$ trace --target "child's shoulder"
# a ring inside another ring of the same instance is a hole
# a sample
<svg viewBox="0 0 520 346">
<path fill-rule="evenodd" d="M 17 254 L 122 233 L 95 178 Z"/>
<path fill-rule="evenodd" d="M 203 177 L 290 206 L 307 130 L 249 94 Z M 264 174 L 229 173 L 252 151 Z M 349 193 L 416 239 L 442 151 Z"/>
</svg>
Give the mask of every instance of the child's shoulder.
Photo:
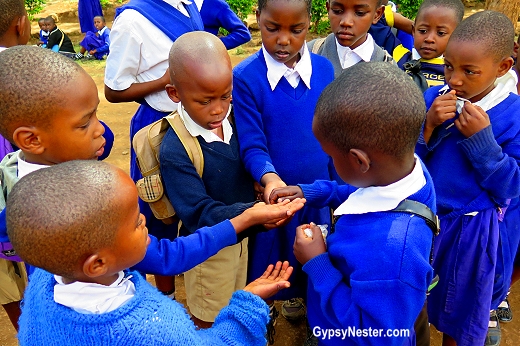
<svg viewBox="0 0 520 346">
<path fill-rule="evenodd" d="M 265 69 L 267 68 L 265 62 L 261 48 L 259 51 L 253 54 L 238 64 L 233 70 L 234 77 L 240 76 L 244 74 L 248 74 L 252 70 L 256 75 L 260 75 L 258 69 L 262 67 Z"/>
</svg>

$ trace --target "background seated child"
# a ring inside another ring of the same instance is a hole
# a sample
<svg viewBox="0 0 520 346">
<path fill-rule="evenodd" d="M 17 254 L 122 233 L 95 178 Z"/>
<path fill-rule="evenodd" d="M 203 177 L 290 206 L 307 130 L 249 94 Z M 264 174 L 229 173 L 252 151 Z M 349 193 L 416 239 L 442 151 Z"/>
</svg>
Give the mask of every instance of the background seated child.
<svg viewBox="0 0 520 346">
<path fill-rule="evenodd" d="M 227 50 L 235 48 L 251 40 L 251 34 L 240 18 L 232 11 L 228 3 L 224 0 L 202 0 L 196 1 L 204 26 L 204 30 L 217 36 L 221 27 L 226 30 L 227 34 L 220 37 Z"/>
<path fill-rule="evenodd" d="M 261 277 L 233 295 L 229 305 L 221 311 L 212 329 L 197 330 L 182 305 L 164 296 L 154 288 L 138 273 L 124 270 L 143 259 L 149 239 L 145 220 L 139 209 L 137 192 L 132 179 L 121 170 L 105 163 L 93 161 L 72 161 L 35 172 L 21 179 L 11 193 L 7 208 L 8 232 L 16 250 L 26 262 L 42 269 L 33 274 L 25 295 L 18 336 L 21 346 L 58 344 L 95 345 L 119 344 L 126 345 L 236 345 L 265 345 L 264 333 L 269 310 L 263 300 L 279 290 L 289 286 L 288 278 L 292 271 L 287 262 L 271 265 Z"/>
<path fill-rule="evenodd" d="M 110 41 L 109 37 L 110 33 L 110 29 L 106 27 L 105 17 L 101 16 L 95 16 L 93 22 L 94 20 L 94 25 L 97 30 L 96 33 L 89 31 L 86 34 L 84 38 L 80 43 L 80 52 L 75 54 L 74 59 L 80 59 L 84 57 L 89 58 L 92 56 L 99 60 L 102 60 L 104 56 L 109 54 L 109 49 Z"/>
<path fill-rule="evenodd" d="M 427 86 L 419 85 L 424 89 L 431 86 L 442 85 L 445 83 L 444 72 L 444 62 L 443 55 L 450 36 L 461 21 L 464 15 L 464 6 L 461 0 L 424 0 L 421 5 L 418 11 L 413 28 L 414 47 L 415 49 L 411 51 L 401 45 L 394 50 L 393 57 L 399 67 L 409 73 L 420 73 L 424 76 Z M 415 68 L 405 67 L 405 64 L 412 60 L 418 60 L 420 64 Z"/>
<path fill-rule="evenodd" d="M 45 17 L 45 21 L 49 35 L 47 45 L 45 48 L 49 49 L 55 52 L 75 53 L 72 42 L 71 41 L 67 34 L 66 34 L 60 29 L 56 26 L 55 19 L 51 16 Z"/>
<path fill-rule="evenodd" d="M 319 39 L 313 40 L 308 43 L 309 49 L 313 52 L 326 57 L 333 64 L 335 79 L 339 76 L 343 70 L 356 64 L 362 61 L 368 62 L 371 61 L 393 61 L 390 55 L 375 43 L 372 37 L 368 32 L 372 24 L 377 23 L 383 13 L 384 9 L 382 5 L 382 0 L 328 0 L 326 4 L 332 32 L 324 39 Z"/>
<path fill-rule="evenodd" d="M 325 242 L 320 230 L 314 224 L 298 227 L 294 244 L 294 254 L 309 277 L 307 298 L 309 323 L 316 335 L 316 330 L 349 328 L 364 329 L 407 329 L 411 334 L 398 337 L 354 337 L 342 341 L 341 336 L 321 341 L 325 345 L 392 345 L 415 344 L 414 322 L 425 304 L 427 290 L 434 274 L 429 261 L 432 244 L 432 231 L 423 219 L 392 210 L 405 199 L 423 203 L 435 213 L 435 197 L 432 180 L 418 157 L 414 156 L 414 149 L 424 118 L 424 103 L 418 89 L 410 79 L 396 67 L 382 62 L 356 65 L 340 76 L 325 89 L 318 102 L 313 123 L 313 131 L 325 152 L 331 156 L 338 174 L 348 185 L 339 185 L 335 182 L 322 181 L 274 190 L 270 200 L 305 195 L 310 206 L 321 207 L 327 205 L 335 209 L 336 222 Z M 424 318 L 423 332 L 416 338 L 429 340 L 429 328 Z M 312 238 L 305 237 L 304 231 L 307 227 L 312 230 Z"/>
<path fill-rule="evenodd" d="M 41 18 L 38 20 L 38 24 L 40 28 L 39 37 L 39 41 L 37 45 L 41 46 L 44 48 L 46 47 L 48 39 L 49 33 L 46 28 L 45 18 Z"/>
<path fill-rule="evenodd" d="M 492 11 L 484 11 L 473 15 L 462 21 L 450 37 L 444 56 L 447 87 L 432 87 L 424 93 L 428 111 L 423 131 L 416 150 L 422 157 L 432 176 L 436 188 L 438 212 L 442 231 L 435 241 L 435 253 L 433 267 L 440 278 L 439 283 L 428 298 L 429 318 L 439 331 L 444 332 L 444 345 L 484 345 L 489 323 L 493 284 L 496 272 L 496 263 L 503 260 L 496 251 L 500 242 L 499 219 L 501 208 L 507 205 L 508 200 L 520 196 L 520 147 L 520 98 L 516 94 L 516 78 L 511 70 L 514 35 L 513 25 L 505 15 Z"/>
</svg>

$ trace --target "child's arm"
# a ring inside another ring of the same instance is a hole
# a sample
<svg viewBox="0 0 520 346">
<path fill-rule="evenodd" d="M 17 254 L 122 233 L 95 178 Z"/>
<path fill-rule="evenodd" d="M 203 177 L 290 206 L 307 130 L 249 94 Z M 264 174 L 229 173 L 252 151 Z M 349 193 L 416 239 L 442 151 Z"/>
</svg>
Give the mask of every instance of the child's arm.
<svg viewBox="0 0 520 346">
<path fill-rule="evenodd" d="M 50 34 L 48 39 L 47 46 L 44 48 L 50 49 L 54 46 L 59 44 L 61 40 L 63 34 L 62 33 L 60 30 L 56 30 L 54 33 Z"/>
<path fill-rule="evenodd" d="M 226 1 L 221 1 L 224 3 L 222 8 L 216 16 L 221 25 L 221 27 L 228 31 L 228 35 L 221 37 L 221 39 L 227 50 L 232 49 L 237 47 L 251 40 L 251 35 L 249 31 L 243 23 L 238 17 L 231 9 Z"/>
<path fill-rule="evenodd" d="M 414 23 L 413 21 L 409 19 L 398 13 L 393 13 L 394 20 L 393 25 L 396 29 L 400 30 L 409 34 L 412 34 L 412 30 Z"/>
<path fill-rule="evenodd" d="M 92 52 L 91 50 L 90 54 L 96 53 L 96 52 L 101 54 L 104 55 L 109 53 L 110 38 L 109 37 L 110 31 L 107 27 L 101 36 L 104 42 L 104 45 L 95 49 L 95 52 Z"/>
</svg>

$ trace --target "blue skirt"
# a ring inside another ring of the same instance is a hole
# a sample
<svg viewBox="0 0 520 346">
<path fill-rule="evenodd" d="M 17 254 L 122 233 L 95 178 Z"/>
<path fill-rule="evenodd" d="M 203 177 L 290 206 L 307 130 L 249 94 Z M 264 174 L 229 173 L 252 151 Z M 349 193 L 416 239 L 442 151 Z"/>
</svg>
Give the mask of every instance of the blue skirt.
<svg viewBox="0 0 520 346">
<path fill-rule="evenodd" d="M 100 0 L 78 0 L 78 17 L 80 25 L 81 32 L 85 33 L 89 31 L 95 32 L 98 30 L 94 26 L 93 22 L 94 16 L 102 16 L 103 14 L 100 2 Z"/>
<path fill-rule="evenodd" d="M 101 47 L 104 46 L 105 42 L 93 32 L 89 31 L 90 32 L 87 32 L 84 38 L 79 44 L 89 52 L 90 51 Z M 94 55 L 98 60 L 102 60 L 103 58 L 103 54 L 101 53 L 95 53 Z"/>
<path fill-rule="evenodd" d="M 428 297 L 428 309 L 429 321 L 440 331 L 447 334 L 456 340 L 458 346 L 465 346 L 484 345 L 487 332 L 492 295 L 499 240 L 499 229 L 498 214 L 496 210 L 491 209 L 479 212 L 476 216 L 468 216 L 464 215 L 452 218 L 441 218 L 441 230 L 434 243 L 434 258 L 433 265 L 435 272 L 440 278 L 439 282 Z"/>
</svg>

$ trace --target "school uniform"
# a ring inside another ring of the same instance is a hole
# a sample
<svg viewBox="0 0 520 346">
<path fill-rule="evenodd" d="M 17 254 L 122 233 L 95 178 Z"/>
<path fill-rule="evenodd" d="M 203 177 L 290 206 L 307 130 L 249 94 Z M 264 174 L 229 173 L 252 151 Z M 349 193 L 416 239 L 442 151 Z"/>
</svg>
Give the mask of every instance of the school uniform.
<svg viewBox="0 0 520 346">
<path fill-rule="evenodd" d="M 95 59 L 102 60 L 105 55 L 109 54 L 110 39 L 109 37 L 110 33 L 110 29 L 105 26 L 101 30 L 97 31 L 97 35 L 93 32 L 87 32 L 84 38 L 79 44 L 88 51 L 96 49 L 96 53 L 94 53 Z"/>
<path fill-rule="evenodd" d="M 317 54 L 327 58 L 332 64 L 334 68 L 334 75 L 336 79 L 341 74 L 343 70 L 354 65 L 355 64 L 363 61 L 366 62 L 378 62 L 385 61 L 394 63 L 390 55 L 383 49 L 377 45 L 371 35 L 367 33 L 367 37 L 364 43 L 352 50 L 348 47 L 341 46 L 337 41 L 335 36 L 332 32 L 325 39 L 318 50 Z M 309 50 L 312 50 L 318 39 L 314 39 L 308 43 Z"/>
<path fill-rule="evenodd" d="M 65 33 L 60 29 L 56 26 L 53 30 L 49 32 L 49 35 L 47 45 L 45 48 L 50 49 L 57 52 L 62 52 L 75 53 L 72 42 L 66 33 Z"/>
<path fill-rule="evenodd" d="M 110 53 L 107 58 L 105 74 L 105 85 L 114 90 L 126 90 L 134 83 L 141 83 L 156 80 L 163 76 L 168 67 L 168 55 L 173 42 L 180 36 L 185 33 L 197 30 L 203 30 L 203 24 L 195 3 L 172 0 L 157 1 L 151 0 L 133 0 L 117 9 L 110 37 Z M 130 139 L 140 129 L 165 116 L 177 109 L 177 105 L 168 96 L 165 89 L 145 96 L 131 121 L 130 128 Z M 156 232 L 169 233 L 162 222 L 153 217 L 148 205 L 140 200 L 141 209 L 148 218 L 148 228 L 153 234 L 160 235 Z M 135 152 L 131 148 L 130 175 L 135 182 L 142 177 L 136 163 Z"/>
<path fill-rule="evenodd" d="M 418 60 L 421 65 L 420 71 L 424 76 L 429 87 L 443 85 L 445 84 L 444 67 L 444 57 L 442 56 L 436 58 L 430 59 L 425 59 L 421 58 L 419 54 L 415 50 L 411 51 L 406 48 L 402 45 L 397 46 L 393 53 L 393 57 L 396 62 L 398 67 L 405 71 L 404 64 L 412 60 Z"/>
<path fill-rule="evenodd" d="M 441 233 L 435 240 L 433 268 L 440 278 L 439 283 L 432 291 L 428 299 L 428 310 L 430 321 L 439 330 L 453 337 L 459 346 L 484 344 L 488 327 L 496 265 L 498 258 L 497 248 L 500 240 L 499 219 L 502 209 L 512 199 L 520 196 L 520 169 L 518 165 L 520 150 L 518 143 L 520 139 L 520 97 L 510 92 L 516 89 L 516 77 L 509 74 L 497 82 L 496 87 L 480 101 L 475 103 L 483 108 L 489 116 L 491 125 L 468 138 L 464 137 L 453 124 L 454 119 L 448 120 L 436 128 L 427 145 L 421 135 L 416 150 L 428 168 L 436 188 L 437 198 L 437 210 L 441 224 Z M 427 109 L 431 106 L 442 87 L 431 87 L 425 94 Z M 461 110 L 462 102 L 457 101 L 457 114 Z"/>
<path fill-rule="evenodd" d="M 435 194 L 431 178 L 419 158 L 416 158 L 415 166 L 411 173 L 399 181 L 384 187 L 370 187 L 357 189 L 349 185 L 342 185 L 329 181 L 317 181 L 312 184 L 299 184 L 309 206 L 318 207 L 329 206 L 334 209 L 336 223 L 326 239 L 327 251 L 308 261 L 302 268 L 308 275 L 307 314 L 311 328 L 315 331 L 347 329 L 354 327 L 358 329 L 407 329 L 409 334 L 390 338 L 382 336 L 372 338 L 352 335 L 344 338 L 340 335 L 325 340 L 320 338 L 320 345 L 415 345 L 414 323 L 426 300 L 426 291 L 433 277 L 433 271 L 429 262 L 433 235 L 432 231 L 423 219 L 406 213 L 391 212 L 402 200 L 407 199 L 423 203 L 435 212 Z"/>
<path fill-rule="evenodd" d="M 48 39 L 49 35 L 49 32 L 42 30 L 40 30 L 39 34 L 39 38 L 42 43 L 43 41 L 42 46 L 46 47 Z"/>
<path fill-rule="evenodd" d="M 78 0 L 78 16 L 80 27 L 82 33 L 92 32 L 96 32 L 96 29 L 93 23 L 94 17 L 103 15 L 102 8 L 99 0 Z"/>
<path fill-rule="evenodd" d="M 263 175 L 270 172 L 278 174 L 283 181 L 289 185 L 312 182 L 317 179 L 330 179 L 334 176 L 330 158 L 324 152 L 312 132 L 312 122 L 315 105 L 322 91 L 333 79 L 333 69 L 328 60 L 312 53 L 305 46 L 300 50 L 301 58 L 294 69 L 289 69 L 283 64 L 276 62 L 263 48 L 236 66 L 233 72 L 233 99 L 236 124 L 240 146 L 240 153 L 246 169 L 256 181 L 260 181 Z M 250 281 L 260 276 L 268 265 L 279 260 L 287 260 L 296 268 L 291 278 L 292 286 L 275 295 L 274 299 L 285 299 L 305 296 L 305 278 L 293 253 L 292 246 L 297 225 L 312 221 L 318 224 L 330 224 L 330 214 L 328 208 L 319 209 L 305 207 L 292 218 L 288 225 L 250 237 L 250 262 L 248 276 Z"/>
<path fill-rule="evenodd" d="M 376 44 L 386 50 L 391 56 L 395 48 L 401 44 L 401 42 L 396 36 L 392 30 L 394 25 L 394 13 L 391 5 L 386 5 L 382 16 L 376 24 L 372 24 L 368 32 L 373 38 Z"/>
<path fill-rule="evenodd" d="M 199 7 L 202 20 L 204 24 L 204 30 L 217 36 L 220 28 L 224 28 L 229 33 L 225 36 L 220 37 L 227 50 L 235 48 L 251 40 L 251 34 L 240 18 L 233 12 L 227 2 L 223 0 L 203 0 L 203 1 L 195 1 Z"/>
</svg>

